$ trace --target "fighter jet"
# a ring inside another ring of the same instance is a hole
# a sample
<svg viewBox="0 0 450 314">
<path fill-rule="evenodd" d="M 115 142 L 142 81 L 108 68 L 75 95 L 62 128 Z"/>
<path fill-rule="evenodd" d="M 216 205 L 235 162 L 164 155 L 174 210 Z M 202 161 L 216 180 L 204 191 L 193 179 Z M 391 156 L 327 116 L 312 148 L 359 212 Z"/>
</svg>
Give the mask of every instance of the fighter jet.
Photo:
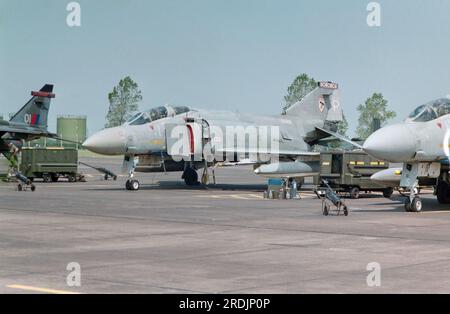
<svg viewBox="0 0 450 314">
<path fill-rule="evenodd" d="M 107 155 L 124 155 L 123 171 L 130 174 L 125 186 L 129 190 L 138 190 L 140 185 L 134 177 L 134 172 L 162 172 L 177 171 L 182 172 L 182 178 L 188 186 L 198 184 L 197 169 L 204 169 L 201 182 L 206 185 L 209 177 L 208 168 L 220 162 L 237 162 L 244 160 L 253 164 L 256 174 L 271 177 L 294 177 L 312 176 L 318 172 L 319 153 L 312 151 L 312 147 L 330 135 L 322 130 L 337 131 L 337 122 L 342 121 L 342 110 L 340 105 L 338 84 L 330 82 L 319 82 L 317 87 L 302 100 L 290 107 L 284 115 L 276 116 L 267 116 L 227 111 L 217 111 L 191 108 L 184 106 L 171 106 L 167 105 L 133 115 L 124 125 L 103 130 L 93 135 L 82 144 L 85 148 L 96 153 Z M 136 165 L 135 156 L 139 160 Z"/>
<path fill-rule="evenodd" d="M 23 146 L 23 141 L 28 141 L 40 138 L 41 137 L 56 137 L 56 135 L 47 131 L 47 121 L 50 104 L 52 98 L 55 98 L 55 94 L 53 94 L 53 85 L 47 84 L 38 91 L 32 91 L 31 94 L 32 98 L 8 121 L 0 120 L 0 151 L 7 159 L 11 160 Z"/>
<path fill-rule="evenodd" d="M 356 143 L 352 144 L 362 149 L 375 158 L 395 163 L 402 163 L 403 167 L 399 169 L 386 170 L 373 176 L 373 180 L 381 182 L 394 184 L 398 182 L 397 186 L 408 191 L 410 195 L 405 202 L 406 211 L 418 212 L 422 210 L 422 200 L 416 193 L 418 184 L 431 185 L 435 186 L 436 195 L 439 202 L 445 204 L 450 204 L 449 147 L 450 123 L 450 99 L 444 98 L 430 102 L 415 109 L 404 122 L 384 127 L 373 133 L 362 146 Z M 333 134 L 341 139 L 350 143 L 352 142 L 338 135 Z"/>
</svg>

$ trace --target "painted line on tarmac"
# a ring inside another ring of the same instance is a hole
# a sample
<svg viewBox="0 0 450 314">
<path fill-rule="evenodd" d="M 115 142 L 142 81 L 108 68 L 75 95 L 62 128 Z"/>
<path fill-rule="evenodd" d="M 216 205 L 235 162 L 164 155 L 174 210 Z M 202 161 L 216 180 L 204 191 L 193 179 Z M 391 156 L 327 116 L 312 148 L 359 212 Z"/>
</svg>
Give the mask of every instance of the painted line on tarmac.
<svg viewBox="0 0 450 314">
<path fill-rule="evenodd" d="M 39 292 L 51 294 L 79 294 L 81 293 L 70 291 L 60 290 L 50 289 L 38 287 L 23 285 L 9 285 L 6 287 L 13 289 L 22 290 L 26 291 Z"/>
<path fill-rule="evenodd" d="M 248 198 L 248 196 L 242 195 L 231 195 L 230 194 L 231 198 L 238 199 L 246 200 L 255 199 L 253 198 Z"/>
<path fill-rule="evenodd" d="M 244 200 L 256 200 L 261 199 L 262 201 L 263 197 L 262 196 L 251 194 L 225 194 L 221 195 L 194 195 L 195 197 L 204 198 L 223 199 L 231 199 L 229 198 Z"/>
<path fill-rule="evenodd" d="M 233 198 L 231 199 L 248 200 L 264 200 L 264 196 L 257 194 L 225 194 L 221 195 L 193 195 L 196 197 L 202 198 L 223 199 L 228 199 Z M 304 193 L 300 193 L 301 197 L 301 199 L 313 199 L 317 197 L 315 194 Z"/>
<path fill-rule="evenodd" d="M 39 188 L 52 189 L 65 188 L 69 188 L 71 189 L 75 186 L 73 185 L 53 185 L 49 184 L 51 185 L 36 185 L 36 191 L 39 191 Z M 95 185 L 87 184 L 85 185 L 79 185 L 80 187 L 89 188 L 93 187 L 98 188 L 113 188 L 118 186 L 112 185 Z"/>
</svg>

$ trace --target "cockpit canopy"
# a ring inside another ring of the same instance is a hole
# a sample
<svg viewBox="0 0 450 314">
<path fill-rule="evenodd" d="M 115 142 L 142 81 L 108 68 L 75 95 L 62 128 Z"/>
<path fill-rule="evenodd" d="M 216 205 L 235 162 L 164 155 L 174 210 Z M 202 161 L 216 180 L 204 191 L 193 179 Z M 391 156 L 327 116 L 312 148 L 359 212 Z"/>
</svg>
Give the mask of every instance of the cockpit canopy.
<svg viewBox="0 0 450 314">
<path fill-rule="evenodd" d="M 145 112 L 136 112 L 126 123 L 126 124 L 131 125 L 140 125 L 145 124 L 151 122 L 151 121 L 147 113 Z"/>
<path fill-rule="evenodd" d="M 450 114 L 450 99 L 442 98 L 418 107 L 409 115 L 408 119 L 415 122 L 426 122 L 434 120 L 445 115 Z"/>
<path fill-rule="evenodd" d="M 132 115 L 132 117 L 125 124 L 132 125 L 142 125 L 147 123 L 165 118 L 170 117 L 191 111 L 190 107 L 183 106 L 179 106 L 173 107 L 166 105 L 167 106 L 162 106 L 152 109 L 147 112 L 138 112 Z"/>
</svg>

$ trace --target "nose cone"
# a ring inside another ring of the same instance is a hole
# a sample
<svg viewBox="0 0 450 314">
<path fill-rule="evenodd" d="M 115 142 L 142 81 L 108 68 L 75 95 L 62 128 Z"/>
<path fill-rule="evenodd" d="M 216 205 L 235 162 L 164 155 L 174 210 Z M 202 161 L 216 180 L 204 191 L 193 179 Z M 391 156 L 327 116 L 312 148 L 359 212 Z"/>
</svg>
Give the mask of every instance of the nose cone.
<svg viewBox="0 0 450 314">
<path fill-rule="evenodd" d="M 82 145 L 84 148 L 96 153 L 106 155 L 120 155 L 126 153 L 126 142 L 125 133 L 123 127 L 116 127 L 103 130 L 96 133 L 87 139 Z"/>
<path fill-rule="evenodd" d="M 413 158 L 417 150 L 416 143 L 416 138 L 406 124 L 397 124 L 396 125 L 388 126 L 381 129 L 372 134 L 366 141 L 363 146 L 364 151 L 375 158 L 392 162 L 408 162 Z"/>
</svg>

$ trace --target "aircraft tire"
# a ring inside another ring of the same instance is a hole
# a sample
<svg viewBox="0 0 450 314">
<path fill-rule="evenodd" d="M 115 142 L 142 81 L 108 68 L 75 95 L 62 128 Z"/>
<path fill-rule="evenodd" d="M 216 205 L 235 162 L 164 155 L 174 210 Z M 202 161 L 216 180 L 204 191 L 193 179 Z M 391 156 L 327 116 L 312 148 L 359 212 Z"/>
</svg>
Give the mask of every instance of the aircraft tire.
<svg viewBox="0 0 450 314">
<path fill-rule="evenodd" d="M 386 198 L 390 198 L 392 195 L 394 191 L 393 188 L 385 188 L 387 189 L 383 190 L 383 196 Z"/>
<path fill-rule="evenodd" d="M 450 188 L 448 183 L 441 181 L 440 181 L 437 186 L 436 192 L 437 196 L 437 199 L 440 204 L 450 204 Z"/>
<path fill-rule="evenodd" d="M 409 199 L 408 197 L 405 201 L 405 210 L 406 212 L 410 212 L 412 211 L 411 206 L 411 204 Z"/>
<path fill-rule="evenodd" d="M 423 207 L 422 201 L 420 197 L 415 197 L 412 202 L 410 206 L 412 212 L 413 212 L 417 213 L 422 211 L 422 207 Z"/>
<path fill-rule="evenodd" d="M 197 172 L 193 169 L 191 168 L 187 168 L 185 171 L 183 176 L 185 181 L 186 185 L 191 186 L 198 185 L 198 176 Z"/>
<path fill-rule="evenodd" d="M 132 179 L 133 180 L 129 180 L 126 182 L 126 186 L 127 190 L 134 191 L 138 191 L 140 187 L 140 184 L 138 180 Z"/>
</svg>

